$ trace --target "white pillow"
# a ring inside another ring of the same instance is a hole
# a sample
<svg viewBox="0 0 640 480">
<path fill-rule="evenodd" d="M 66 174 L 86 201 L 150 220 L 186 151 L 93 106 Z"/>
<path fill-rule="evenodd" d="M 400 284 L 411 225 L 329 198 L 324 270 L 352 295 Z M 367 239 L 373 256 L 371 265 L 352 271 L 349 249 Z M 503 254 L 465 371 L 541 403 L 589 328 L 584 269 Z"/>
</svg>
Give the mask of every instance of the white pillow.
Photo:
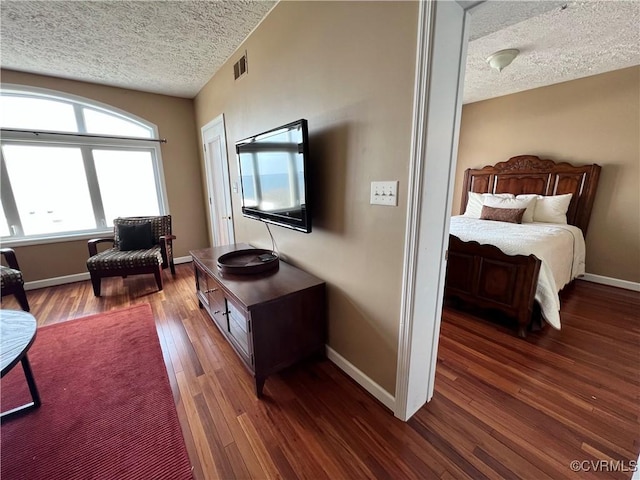
<svg viewBox="0 0 640 480">
<path fill-rule="evenodd" d="M 523 215 L 522 220 L 523 223 L 529 223 L 533 222 L 534 213 L 536 198 L 500 198 L 494 197 L 485 199 L 484 205 L 495 208 L 512 209 L 526 209 Z"/>
<path fill-rule="evenodd" d="M 482 194 L 474 192 L 468 192 L 468 199 L 465 211 L 463 215 L 467 217 L 480 219 L 482 207 L 485 203 L 485 199 L 490 198 L 515 198 L 514 194 L 496 194 L 484 193 Z"/>
<path fill-rule="evenodd" d="M 540 195 L 534 194 L 522 194 L 515 197 L 515 198 L 520 200 L 521 199 L 527 200 L 531 201 L 524 214 L 522 220 L 523 223 L 530 223 L 534 222 L 534 214 L 538 196 Z"/>
<path fill-rule="evenodd" d="M 534 222 L 552 223 L 567 224 L 567 219 L 566 214 L 568 210 L 572 196 L 572 193 L 552 196 L 538 196 L 534 213 Z"/>
</svg>

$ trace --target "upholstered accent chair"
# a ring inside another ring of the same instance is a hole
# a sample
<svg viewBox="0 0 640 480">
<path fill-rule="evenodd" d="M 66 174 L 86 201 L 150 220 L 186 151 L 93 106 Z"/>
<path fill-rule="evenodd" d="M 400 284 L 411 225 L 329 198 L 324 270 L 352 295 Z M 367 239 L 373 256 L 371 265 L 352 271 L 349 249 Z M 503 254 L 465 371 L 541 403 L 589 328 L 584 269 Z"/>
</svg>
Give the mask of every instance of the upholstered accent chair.
<svg viewBox="0 0 640 480">
<path fill-rule="evenodd" d="M 8 266 L 0 265 L 0 272 L 1 282 L 0 289 L 2 297 L 13 294 L 16 298 L 23 310 L 29 312 L 30 309 L 24 288 L 24 283 L 23 276 L 18 263 L 16 255 L 14 250 L 10 248 L 1 248 L 0 252 L 3 256 Z"/>
<path fill-rule="evenodd" d="M 90 274 L 95 296 L 100 296 L 101 286 L 101 279 L 105 277 L 122 276 L 141 274 L 154 274 L 159 291 L 163 289 L 162 270 L 170 267 L 171 273 L 175 276 L 175 269 L 173 257 L 172 241 L 177 238 L 171 232 L 171 215 L 147 217 L 120 217 L 114 220 L 114 238 L 96 238 L 88 241 L 88 248 L 90 257 L 87 261 L 87 267 Z M 111 242 L 113 247 L 98 253 L 98 244 L 103 242 Z"/>
</svg>

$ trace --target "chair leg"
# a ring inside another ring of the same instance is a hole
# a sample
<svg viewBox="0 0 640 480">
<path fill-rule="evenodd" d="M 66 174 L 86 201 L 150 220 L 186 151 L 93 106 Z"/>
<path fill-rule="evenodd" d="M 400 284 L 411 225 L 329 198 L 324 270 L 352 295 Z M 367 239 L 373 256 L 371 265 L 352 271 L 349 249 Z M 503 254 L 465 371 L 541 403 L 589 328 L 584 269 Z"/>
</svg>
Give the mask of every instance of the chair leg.
<svg viewBox="0 0 640 480">
<path fill-rule="evenodd" d="M 30 307 L 24 290 L 23 288 L 15 292 L 15 296 L 21 307 L 24 311 L 28 312 L 30 311 Z"/>
<path fill-rule="evenodd" d="M 174 263 L 173 258 L 171 258 L 170 263 L 170 270 L 173 276 L 174 274 L 175 276 L 175 267 Z"/>
<path fill-rule="evenodd" d="M 154 273 L 155 278 L 158 288 L 158 290 L 163 290 L 162 273 L 162 267 L 163 266 L 159 265 L 158 266 Z"/>
<path fill-rule="evenodd" d="M 93 288 L 94 294 L 96 297 L 100 297 L 101 285 L 101 278 L 98 274 L 94 272 L 90 272 L 91 280 Z"/>
</svg>

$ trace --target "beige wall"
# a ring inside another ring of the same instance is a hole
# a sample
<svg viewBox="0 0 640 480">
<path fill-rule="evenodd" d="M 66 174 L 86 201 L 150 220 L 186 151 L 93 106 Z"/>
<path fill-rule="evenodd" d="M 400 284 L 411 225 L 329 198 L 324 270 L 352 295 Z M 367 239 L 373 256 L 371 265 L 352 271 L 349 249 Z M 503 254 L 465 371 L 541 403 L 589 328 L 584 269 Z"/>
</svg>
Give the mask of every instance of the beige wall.
<svg viewBox="0 0 640 480">
<path fill-rule="evenodd" d="M 234 144 L 237 140 L 300 118 L 305 118 L 309 121 L 312 180 L 313 232 L 309 235 L 273 226 L 272 230 L 279 249 L 284 258 L 325 280 L 328 286 L 329 345 L 390 393 L 394 394 L 401 290 L 406 203 L 418 4 L 414 2 L 280 2 L 239 50 L 248 52 L 248 75 L 234 83 L 232 70 L 237 54 L 212 78 L 195 99 L 198 129 L 221 113 L 225 115 L 231 182 L 239 182 Z M 264 223 L 241 217 L 241 197 L 233 193 L 234 220 L 237 240 L 268 248 L 270 241 Z M 370 183 L 374 180 L 400 180 L 399 206 L 394 208 L 369 205 Z"/>
<path fill-rule="evenodd" d="M 1 74 L 3 83 L 35 86 L 68 93 L 104 103 L 136 115 L 157 125 L 160 137 L 168 140 L 161 147 L 165 181 L 170 212 L 172 216 L 173 231 L 176 236 L 174 255 L 178 257 L 188 255 L 188 250 L 208 246 L 204 199 L 201 180 L 198 142 L 193 100 L 141 92 L 87 83 L 3 70 Z M 26 282 L 86 272 L 87 240 L 80 240 L 21 247 L 15 247 Z"/>
<path fill-rule="evenodd" d="M 467 105 L 463 108 L 453 212 L 459 213 L 463 171 L 467 168 L 479 167 L 505 160 L 515 155 L 531 154 L 550 159 L 578 164 L 597 163 L 603 167 L 586 241 L 587 249 L 586 271 L 590 273 L 640 283 L 640 66 L 608 73 Z"/>
</svg>

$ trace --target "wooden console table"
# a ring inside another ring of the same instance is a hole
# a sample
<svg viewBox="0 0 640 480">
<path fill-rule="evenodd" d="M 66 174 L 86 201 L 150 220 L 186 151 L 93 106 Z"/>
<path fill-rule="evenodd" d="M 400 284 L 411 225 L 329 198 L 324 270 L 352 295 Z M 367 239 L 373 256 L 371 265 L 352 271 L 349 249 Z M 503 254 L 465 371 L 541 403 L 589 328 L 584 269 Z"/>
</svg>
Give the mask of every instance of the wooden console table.
<svg viewBox="0 0 640 480">
<path fill-rule="evenodd" d="M 200 307 L 206 310 L 216 325 L 254 377 L 257 397 L 261 396 L 266 377 L 287 367 L 304 358 L 316 355 L 324 355 L 326 339 L 325 282 L 281 260 L 278 269 L 262 273 L 244 275 L 220 273 L 217 264 L 218 257 L 226 253 L 251 247 L 244 243 L 190 251 L 193 258 L 196 284 L 196 293 Z"/>
</svg>

